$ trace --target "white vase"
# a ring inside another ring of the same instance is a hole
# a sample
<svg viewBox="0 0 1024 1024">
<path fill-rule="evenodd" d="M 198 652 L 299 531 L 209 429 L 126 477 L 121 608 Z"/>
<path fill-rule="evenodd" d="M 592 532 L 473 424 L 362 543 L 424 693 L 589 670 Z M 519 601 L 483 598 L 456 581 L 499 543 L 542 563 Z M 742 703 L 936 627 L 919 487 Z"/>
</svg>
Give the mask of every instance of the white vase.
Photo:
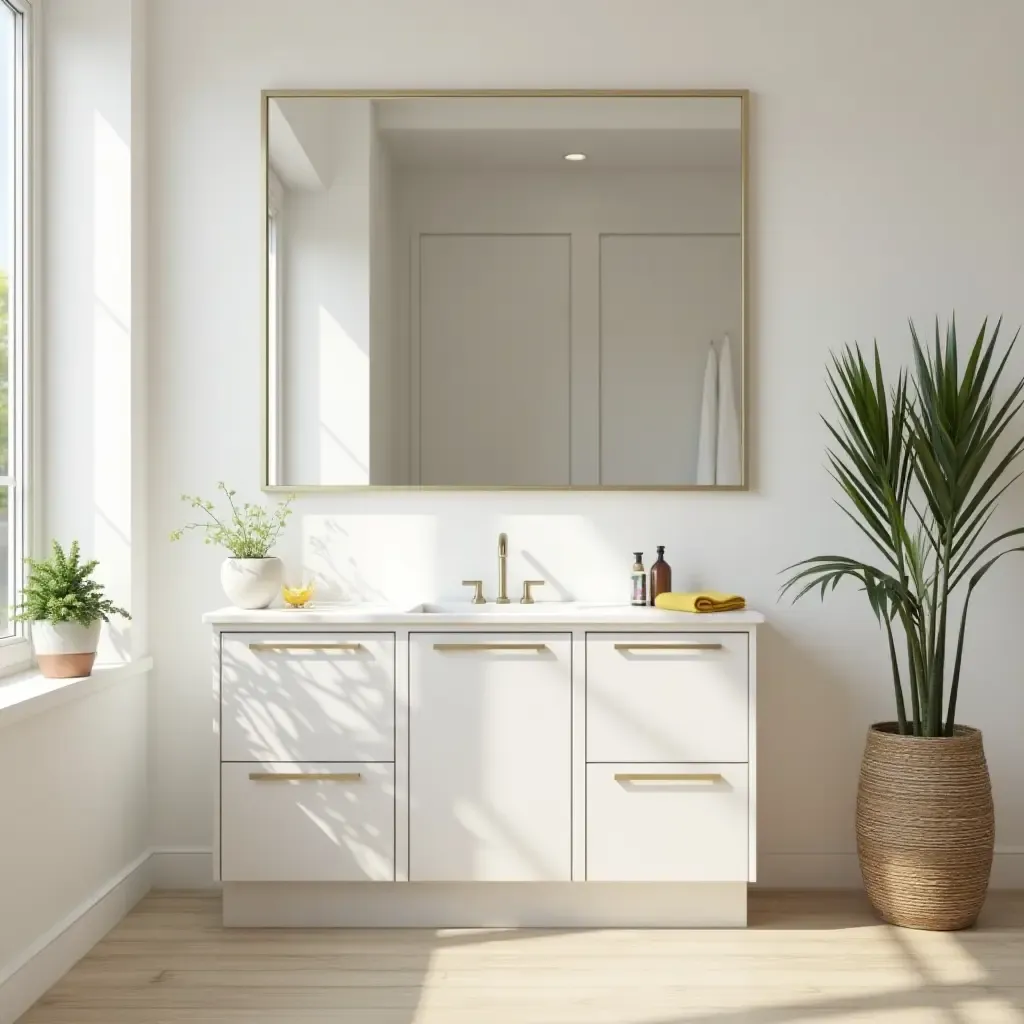
<svg viewBox="0 0 1024 1024">
<path fill-rule="evenodd" d="M 258 559 L 245 559 L 229 558 L 223 562 L 221 570 L 221 581 L 224 591 L 234 607 L 245 609 L 259 609 L 268 607 L 283 586 L 283 564 L 277 556 Z"/>
<path fill-rule="evenodd" d="M 94 664 L 103 620 L 97 619 L 86 627 L 74 622 L 52 623 L 43 620 L 31 622 L 31 631 L 33 646 L 39 668 L 43 676 L 49 678 L 72 678 L 90 676 Z"/>
</svg>

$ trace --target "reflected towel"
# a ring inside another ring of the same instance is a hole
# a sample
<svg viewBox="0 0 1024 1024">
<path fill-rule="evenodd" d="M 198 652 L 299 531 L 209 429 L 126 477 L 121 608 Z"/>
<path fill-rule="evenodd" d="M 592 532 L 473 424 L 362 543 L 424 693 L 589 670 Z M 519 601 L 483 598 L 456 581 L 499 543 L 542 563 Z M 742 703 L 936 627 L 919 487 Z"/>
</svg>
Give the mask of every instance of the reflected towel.
<svg viewBox="0 0 1024 1024">
<path fill-rule="evenodd" d="M 714 483 L 718 485 L 738 485 L 741 481 L 740 435 L 730 338 L 727 334 L 722 342 L 718 357 L 717 430 L 715 459 L 716 463 Z"/>
<path fill-rule="evenodd" d="M 690 593 L 662 593 L 655 598 L 655 607 L 666 610 L 695 613 L 707 613 L 744 610 L 746 601 L 742 596 L 713 591 L 702 591 Z"/>
<path fill-rule="evenodd" d="M 713 343 L 709 346 L 704 377 L 698 444 L 696 479 L 697 485 L 711 485 L 715 484 L 719 418 L 718 399 L 719 358 Z"/>
</svg>

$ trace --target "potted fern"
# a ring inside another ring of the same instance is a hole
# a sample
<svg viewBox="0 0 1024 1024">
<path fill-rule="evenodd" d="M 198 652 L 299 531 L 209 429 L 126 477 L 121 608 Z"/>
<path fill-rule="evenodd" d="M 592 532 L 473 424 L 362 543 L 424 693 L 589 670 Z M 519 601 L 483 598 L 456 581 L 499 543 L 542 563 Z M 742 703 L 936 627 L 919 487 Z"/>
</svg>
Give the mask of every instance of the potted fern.
<svg viewBox="0 0 1024 1024">
<path fill-rule="evenodd" d="M 869 728 L 858 788 L 856 827 L 859 861 L 868 896 L 882 919 L 904 926 L 943 930 L 970 927 L 976 920 L 986 896 L 994 844 L 994 809 L 980 730 L 957 723 L 957 700 L 964 668 L 969 607 L 976 587 L 1003 556 L 1024 548 L 1015 544 L 1024 526 L 995 532 L 988 528 L 1001 496 L 1017 477 L 1014 465 L 1024 449 L 1024 437 L 1010 430 L 1023 403 L 1024 379 L 1002 383 L 1011 348 L 997 356 L 998 323 L 989 337 L 986 321 L 962 362 L 953 320 L 942 345 L 937 322 L 933 351 L 922 345 L 911 322 L 913 371 L 899 370 L 893 385 L 886 384 L 877 349 L 869 360 L 855 344 L 834 357 L 827 378 L 837 417 L 825 422 L 835 444 L 827 453 L 830 470 L 842 493 L 841 508 L 873 546 L 877 557 L 868 562 L 843 555 L 822 555 L 791 566 L 783 592 L 793 590 L 796 599 L 816 590 L 823 598 L 841 582 L 852 581 L 862 589 L 885 637 L 894 688 L 895 719 Z"/>
<path fill-rule="evenodd" d="M 171 534 L 171 541 L 180 540 L 187 531 L 198 530 L 204 534 L 204 543 L 225 548 L 231 554 L 221 566 L 221 583 L 228 598 L 235 607 L 247 609 L 266 608 L 283 586 L 283 566 L 280 558 L 270 555 L 270 551 L 279 538 L 291 513 L 291 497 L 280 503 L 272 513 L 259 505 L 235 503 L 236 492 L 220 482 L 217 487 L 226 496 L 227 512 L 219 512 L 213 502 L 195 496 L 183 495 L 181 499 L 204 515 L 203 521 L 189 523 Z"/>
<path fill-rule="evenodd" d="M 91 577 L 99 562 L 93 561 L 81 562 L 79 542 L 73 541 L 67 554 L 55 539 L 50 558 L 43 560 L 26 559 L 29 573 L 20 604 L 15 608 L 14 620 L 30 622 L 34 652 L 41 672 L 47 678 L 70 678 L 90 675 L 94 664 L 102 623 L 109 622 L 111 616 L 130 618 L 129 613 L 104 596 L 104 587 Z"/>
</svg>

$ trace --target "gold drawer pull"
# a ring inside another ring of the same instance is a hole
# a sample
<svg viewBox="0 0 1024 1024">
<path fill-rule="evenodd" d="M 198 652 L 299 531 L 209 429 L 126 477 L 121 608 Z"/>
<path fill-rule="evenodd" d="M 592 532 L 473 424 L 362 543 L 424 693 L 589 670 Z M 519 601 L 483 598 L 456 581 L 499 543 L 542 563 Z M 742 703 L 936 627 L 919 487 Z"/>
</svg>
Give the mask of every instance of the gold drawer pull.
<svg viewBox="0 0 1024 1024">
<path fill-rule="evenodd" d="M 719 773 L 616 773 L 613 778 L 618 782 L 692 782 L 715 783 L 724 781 L 723 775 Z"/>
<path fill-rule="evenodd" d="M 346 773 L 284 773 L 262 772 L 250 772 L 249 777 L 250 781 L 264 782 L 313 781 L 348 782 L 356 782 L 361 780 L 362 776 L 360 772 Z"/>
<path fill-rule="evenodd" d="M 723 646 L 721 643 L 618 643 L 614 645 L 614 649 L 620 651 L 674 651 L 721 650 Z"/>
<path fill-rule="evenodd" d="M 542 643 L 483 643 L 479 644 L 469 643 L 436 643 L 432 646 L 436 651 L 449 653 L 453 652 L 510 651 L 530 651 L 538 653 L 548 650 L 547 645 Z"/>
<path fill-rule="evenodd" d="M 328 652 L 332 651 L 345 652 L 357 652 L 363 650 L 363 644 L 356 642 L 346 643 L 332 642 L 283 643 L 266 642 L 258 642 L 248 644 L 250 650 L 258 653 L 263 652 L 283 652 L 287 651 L 298 652 Z"/>
</svg>

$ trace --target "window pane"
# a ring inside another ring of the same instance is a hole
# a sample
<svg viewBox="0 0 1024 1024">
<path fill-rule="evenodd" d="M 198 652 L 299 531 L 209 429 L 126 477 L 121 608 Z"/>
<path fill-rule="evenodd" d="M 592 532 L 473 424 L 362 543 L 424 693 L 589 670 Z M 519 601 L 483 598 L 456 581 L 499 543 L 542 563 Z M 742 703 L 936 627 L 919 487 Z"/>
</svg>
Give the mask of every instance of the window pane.
<svg viewBox="0 0 1024 1024">
<path fill-rule="evenodd" d="M 6 476 L 10 471 L 10 386 L 10 291 L 14 269 L 15 183 L 15 78 L 16 68 L 15 49 L 17 41 L 16 15 L 6 4 L 0 3 L 0 475 Z M 5 493 L 3 506 L 5 525 L 7 506 Z M 5 571 L 2 577 L 6 584 L 7 576 Z"/>
<path fill-rule="evenodd" d="M 20 294 L 20 247 L 17 242 L 20 221 L 17 213 L 20 148 L 17 135 L 22 129 L 17 106 L 20 94 L 15 77 L 23 72 L 18 57 L 21 44 L 20 16 L 5 3 L 0 2 L 0 477 L 8 478 L 18 469 L 11 456 L 15 450 L 13 433 L 17 410 L 13 409 L 15 371 L 19 355 L 16 327 L 20 319 L 20 311 L 13 307 Z M 20 554 L 17 548 L 18 524 L 13 521 L 20 507 L 10 483 L 5 479 L 0 485 L 0 637 L 12 634 L 9 606 L 15 600 L 21 576 Z"/>
<path fill-rule="evenodd" d="M 10 593 L 10 585 L 12 565 L 11 560 L 11 547 L 10 540 L 12 535 L 11 524 L 9 518 L 8 488 L 4 487 L 0 489 L 0 636 L 7 636 L 11 634 L 9 606 L 12 600 Z"/>
</svg>

